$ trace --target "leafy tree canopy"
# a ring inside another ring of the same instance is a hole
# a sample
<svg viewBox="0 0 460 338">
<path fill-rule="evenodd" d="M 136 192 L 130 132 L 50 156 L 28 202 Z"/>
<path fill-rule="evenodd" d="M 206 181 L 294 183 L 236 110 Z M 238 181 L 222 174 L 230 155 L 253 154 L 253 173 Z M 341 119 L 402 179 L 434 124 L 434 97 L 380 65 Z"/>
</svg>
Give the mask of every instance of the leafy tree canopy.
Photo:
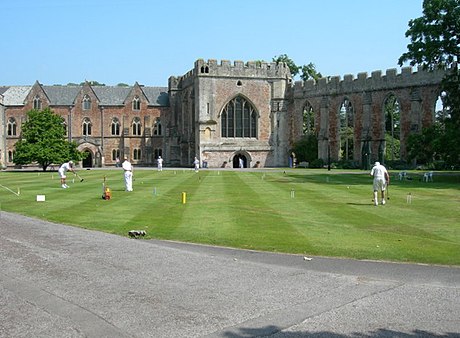
<svg viewBox="0 0 460 338">
<path fill-rule="evenodd" d="M 287 54 L 283 54 L 273 58 L 272 61 L 278 63 L 284 62 L 290 70 L 291 74 L 293 78 L 300 74 L 300 78 L 304 81 L 306 81 L 311 78 L 316 81 L 322 77 L 321 73 L 317 72 L 314 64 L 310 62 L 308 65 L 298 66 L 295 63 Z"/>
<path fill-rule="evenodd" d="M 80 86 L 82 86 L 87 82 L 90 84 L 88 85 L 95 86 L 105 86 L 105 84 L 104 83 L 100 83 L 97 81 L 86 81 L 81 83 L 80 82 Z"/>
<path fill-rule="evenodd" d="M 63 123 L 63 118 L 55 114 L 48 108 L 41 111 L 32 110 L 27 113 L 27 120 L 22 126 L 22 130 L 21 139 L 15 144 L 15 150 L 14 163 L 18 165 L 23 165 L 35 162 L 39 164 L 45 172 L 49 165 L 62 163 L 69 160 L 79 161 L 83 158 L 83 154 L 77 150 L 77 144 L 74 142 L 68 142 L 65 138 L 65 129 Z"/>
<path fill-rule="evenodd" d="M 409 61 L 411 66 L 418 65 L 427 70 L 442 69 L 448 70 L 441 84 L 441 91 L 447 94 L 442 97 L 444 106 L 450 111 L 449 117 L 442 121 L 442 128 L 436 125 L 431 127 L 432 130 L 424 130 L 421 136 L 414 139 L 412 143 L 408 145 L 411 155 L 417 154 L 425 160 L 430 160 L 433 156 L 437 157 L 451 165 L 460 164 L 460 135 L 458 131 L 460 127 L 460 71 L 458 63 L 460 58 L 460 0 L 423 0 L 423 16 L 409 21 L 409 28 L 406 32 L 406 37 L 410 37 L 410 43 L 407 47 L 408 51 L 401 56 L 398 62 L 400 66 Z M 413 147 L 422 147 L 431 149 L 432 144 L 441 144 L 449 148 L 443 147 L 431 150 L 429 154 L 422 154 Z M 426 143 L 431 139 L 431 144 Z"/>
<path fill-rule="evenodd" d="M 305 161 L 310 163 L 318 159 L 318 142 L 317 137 L 313 134 L 306 134 L 297 142 L 293 146 L 292 150 L 296 155 L 299 162 Z"/>
<path fill-rule="evenodd" d="M 407 46 L 408 51 L 399 58 L 399 66 L 408 60 L 412 66 L 417 65 L 421 65 L 424 69 L 447 68 L 459 61 L 460 51 L 460 4 L 459 0 L 423 0 L 423 16 L 409 21 L 409 28 L 406 32 L 406 37 L 410 37 L 411 43 Z"/>
</svg>

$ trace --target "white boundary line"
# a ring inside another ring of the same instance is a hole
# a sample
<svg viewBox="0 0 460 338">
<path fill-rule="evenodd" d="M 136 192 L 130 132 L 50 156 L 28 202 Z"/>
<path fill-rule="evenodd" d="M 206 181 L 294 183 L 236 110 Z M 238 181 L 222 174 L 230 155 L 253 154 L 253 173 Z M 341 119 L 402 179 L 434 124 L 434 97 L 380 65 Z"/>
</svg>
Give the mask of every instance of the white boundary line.
<svg viewBox="0 0 460 338">
<path fill-rule="evenodd" d="M 0 184 L 0 188 L 1 187 L 9 191 L 17 196 L 18 196 L 20 195 L 19 190 L 18 188 L 18 193 L 15 192 L 9 188 Z"/>
</svg>

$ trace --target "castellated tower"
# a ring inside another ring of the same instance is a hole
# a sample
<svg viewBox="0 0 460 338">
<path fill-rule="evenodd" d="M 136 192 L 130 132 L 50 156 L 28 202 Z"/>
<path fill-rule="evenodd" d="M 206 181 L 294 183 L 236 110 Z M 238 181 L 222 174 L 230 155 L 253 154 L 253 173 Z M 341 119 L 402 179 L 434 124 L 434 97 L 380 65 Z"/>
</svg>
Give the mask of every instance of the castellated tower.
<svg viewBox="0 0 460 338">
<path fill-rule="evenodd" d="M 170 147 L 172 156 L 177 156 L 180 165 L 189 165 L 197 156 L 205 167 L 227 167 L 284 166 L 288 165 L 289 143 L 289 125 L 287 97 L 292 81 L 289 69 L 285 64 L 235 61 L 232 65 L 229 61 L 204 60 L 200 59 L 195 62 L 194 69 L 180 78 L 170 78 L 169 85 L 170 102 L 175 124 L 172 128 L 177 136 L 175 145 Z"/>
</svg>

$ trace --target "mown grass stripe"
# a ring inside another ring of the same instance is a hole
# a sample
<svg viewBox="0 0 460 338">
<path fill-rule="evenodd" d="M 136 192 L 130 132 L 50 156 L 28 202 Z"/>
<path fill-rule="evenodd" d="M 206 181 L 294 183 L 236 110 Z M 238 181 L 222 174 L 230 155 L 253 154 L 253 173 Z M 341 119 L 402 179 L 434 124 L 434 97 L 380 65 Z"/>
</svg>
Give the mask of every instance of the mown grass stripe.
<svg viewBox="0 0 460 338">
<path fill-rule="evenodd" d="M 85 179 L 82 183 L 69 177 L 71 189 L 61 189 L 57 173 L 0 172 L 0 183 L 13 189 L 21 188 L 20 196 L 0 190 L 0 204 L 3 209 L 50 220 L 109 232 L 126 236 L 128 231 L 134 228 L 147 230 L 147 238 L 159 238 L 272 251 L 363 258 L 448 264 L 460 264 L 460 224 L 458 220 L 460 175 L 437 176 L 435 182 L 425 183 L 417 181 L 394 181 L 390 187 L 391 199 L 385 207 L 372 206 L 372 183 L 368 173 L 356 171 L 348 173 L 319 170 L 261 170 L 255 171 L 223 170 L 202 170 L 197 174 L 188 169 L 158 171 L 154 170 L 135 170 L 134 190 L 131 194 L 124 191 L 123 174 L 121 170 L 97 170 L 79 171 Z M 105 175 L 114 197 L 109 201 L 102 200 L 102 180 Z M 46 202 L 35 202 L 36 194 L 46 194 Z M 187 203 L 182 205 L 181 192 L 187 192 Z M 412 204 L 405 203 L 409 191 L 412 197 Z"/>
</svg>

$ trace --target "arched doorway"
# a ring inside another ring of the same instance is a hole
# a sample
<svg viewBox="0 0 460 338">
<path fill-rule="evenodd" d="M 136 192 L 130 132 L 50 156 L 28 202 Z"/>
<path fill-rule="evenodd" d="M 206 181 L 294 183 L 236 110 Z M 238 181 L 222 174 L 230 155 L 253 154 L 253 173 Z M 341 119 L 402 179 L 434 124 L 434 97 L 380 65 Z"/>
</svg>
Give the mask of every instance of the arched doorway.
<svg viewBox="0 0 460 338">
<path fill-rule="evenodd" d="M 85 168 L 91 168 L 93 165 L 93 156 L 91 151 L 89 150 L 85 150 L 84 153 L 86 154 L 86 158 L 83 159 L 82 166 Z"/>
<path fill-rule="evenodd" d="M 248 160 L 246 156 L 242 154 L 237 154 L 233 157 L 232 166 L 234 168 L 240 168 L 242 165 L 242 168 L 247 168 L 248 166 Z M 241 166 L 240 164 L 241 161 Z"/>
</svg>

